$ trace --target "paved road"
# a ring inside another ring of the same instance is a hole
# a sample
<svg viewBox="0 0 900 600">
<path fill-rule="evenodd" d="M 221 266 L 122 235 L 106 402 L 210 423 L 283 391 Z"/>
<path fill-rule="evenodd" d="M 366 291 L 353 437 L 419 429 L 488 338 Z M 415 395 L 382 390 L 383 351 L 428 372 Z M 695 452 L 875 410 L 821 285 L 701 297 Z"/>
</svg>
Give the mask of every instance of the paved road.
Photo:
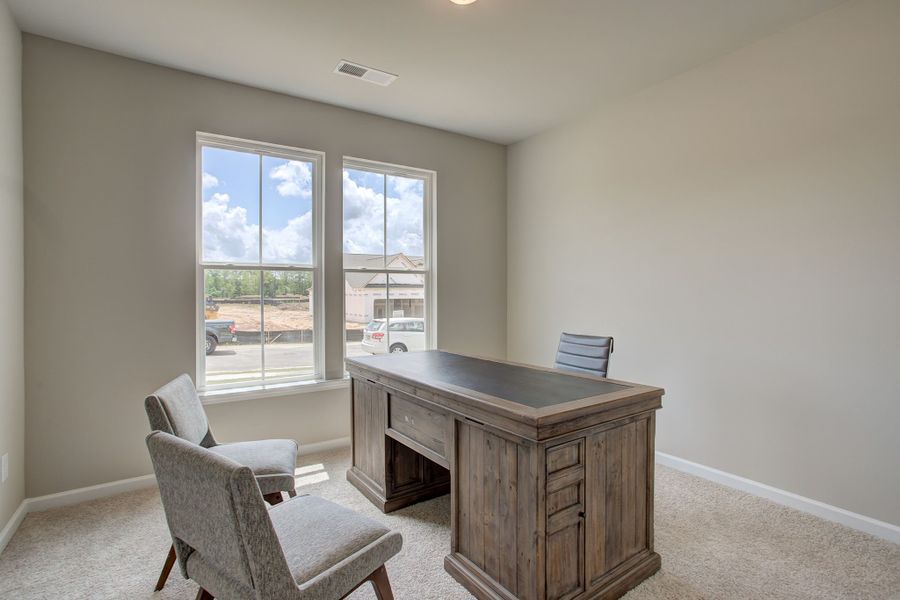
<svg viewBox="0 0 900 600">
<path fill-rule="evenodd" d="M 209 383 L 235 382 L 245 380 L 258 379 L 261 362 L 260 346 L 251 344 L 233 345 L 220 345 L 213 354 L 206 357 L 207 379 Z M 266 365 L 267 377 L 276 376 L 290 377 L 312 373 L 313 360 L 312 343 L 277 343 L 266 345 Z M 347 343 L 347 356 L 368 356 L 368 352 L 362 350 L 360 342 Z"/>
</svg>

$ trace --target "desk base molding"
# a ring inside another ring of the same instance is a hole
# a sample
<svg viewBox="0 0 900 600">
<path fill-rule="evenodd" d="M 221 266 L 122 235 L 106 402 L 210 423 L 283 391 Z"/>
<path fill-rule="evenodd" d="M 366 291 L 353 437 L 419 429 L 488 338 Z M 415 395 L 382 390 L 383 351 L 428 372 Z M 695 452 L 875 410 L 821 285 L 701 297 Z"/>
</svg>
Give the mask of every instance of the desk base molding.
<svg viewBox="0 0 900 600">
<path fill-rule="evenodd" d="M 465 557 L 454 552 L 444 557 L 444 568 L 451 576 L 477 598 L 481 600 L 518 600 L 516 596 L 511 595 L 505 588 L 499 587 L 480 569 Z"/>
<path fill-rule="evenodd" d="M 572 600 L 616 600 L 658 571 L 661 566 L 661 556 L 653 551 L 638 559 L 624 563 L 618 573 L 612 573 L 609 577 L 605 577 L 602 585 L 593 587 L 582 594 L 572 597 Z M 451 553 L 444 558 L 444 568 L 451 576 L 479 600 L 519 600 L 505 589 L 494 584 L 492 579 L 465 557 L 457 553 Z"/>
<path fill-rule="evenodd" d="M 661 556 L 655 552 L 651 552 L 643 557 L 624 567 L 619 574 L 614 572 L 609 578 L 604 577 L 605 582 L 602 586 L 593 588 L 582 596 L 578 596 L 576 600 L 610 600 L 619 598 L 661 569 Z"/>
</svg>

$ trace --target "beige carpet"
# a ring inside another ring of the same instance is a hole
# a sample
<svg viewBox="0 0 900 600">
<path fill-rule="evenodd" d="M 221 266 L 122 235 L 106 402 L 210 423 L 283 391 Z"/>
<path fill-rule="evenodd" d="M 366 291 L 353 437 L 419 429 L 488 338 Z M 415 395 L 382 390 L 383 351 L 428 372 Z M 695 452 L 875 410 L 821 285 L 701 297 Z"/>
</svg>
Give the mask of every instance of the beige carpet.
<svg viewBox="0 0 900 600">
<path fill-rule="evenodd" d="M 625 596 L 629 600 L 716 598 L 900 599 L 900 547 L 869 536 L 661 466 L 657 472 L 656 547 L 663 559 L 662 571 Z M 151 593 L 169 543 L 158 494 L 150 489 L 74 506 L 28 515 L 0 559 L 0 599 L 193 599 L 197 588 L 175 571 L 164 591 Z M 381 514 L 345 481 L 349 452 L 345 450 L 302 457 L 297 476 L 300 491 L 318 494 L 369 515 L 402 532 L 404 539 L 404 551 L 387 564 L 396 597 L 403 600 L 472 598 L 443 569 L 442 560 L 449 547 L 449 498 L 443 497 L 387 515 Z M 374 599 L 368 586 L 352 595 L 353 600 Z"/>
</svg>

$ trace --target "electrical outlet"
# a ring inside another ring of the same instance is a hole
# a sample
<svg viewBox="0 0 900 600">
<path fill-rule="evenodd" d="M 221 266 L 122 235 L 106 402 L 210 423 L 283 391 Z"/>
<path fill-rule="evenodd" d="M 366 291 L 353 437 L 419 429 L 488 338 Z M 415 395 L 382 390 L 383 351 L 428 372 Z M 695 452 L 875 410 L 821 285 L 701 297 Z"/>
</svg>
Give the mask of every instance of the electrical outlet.
<svg viewBox="0 0 900 600">
<path fill-rule="evenodd" d="M 7 453 L 2 455 L 2 479 L 0 481 L 5 483 L 8 477 L 8 459 L 9 455 Z"/>
</svg>

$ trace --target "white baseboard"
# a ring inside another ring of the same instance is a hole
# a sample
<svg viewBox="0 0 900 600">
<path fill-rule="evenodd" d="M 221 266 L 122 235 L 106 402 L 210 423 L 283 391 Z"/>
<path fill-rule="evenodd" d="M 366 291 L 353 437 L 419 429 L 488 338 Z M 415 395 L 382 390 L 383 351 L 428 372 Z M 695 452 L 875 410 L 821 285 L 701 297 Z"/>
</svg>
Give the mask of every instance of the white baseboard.
<svg viewBox="0 0 900 600">
<path fill-rule="evenodd" d="M 881 521 L 790 492 L 710 467 L 657 451 L 656 456 L 657 463 L 766 499 L 875 536 L 900 545 L 900 526 Z"/>
<path fill-rule="evenodd" d="M 27 512 L 34 512 L 66 506 L 119 494 L 156 485 L 155 477 L 151 474 L 62 492 L 38 497 L 26 499 L 27 507 Z M 351 440 L 349 436 L 315 443 L 300 445 L 300 455 L 316 453 L 350 446 Z"/>
<path fill-rule="evenodd" d="M 327 451 L 351 446 L 351 437 L 345 437 L 316 443 L 300 444 L 300 455 L 304 455 Z"/>
<path fill-rule="evenodd" d="M 42 511 L 76 504 L 154 486 L 157 482 L 152 474 L 85 487 L 23 500 L 19 507 L 0 532 L 0 552 L 4 549 L 28 513 Z M 301 445 L 299 454 L 303 455 L 332 450 L 349 446 L 351 442 L 350 436 L 326 441 Z"/>
<path fill-rule="evenodd" d="M 796 509 L 870 534 L 900 545 L 900 526 L 881 521 L 833 506 L 758 482 L 657 451 L 656 456 L 657 463 Z M 154 475 L 146 475 L 67 491 L 24 500 L 0 532 L 0 552 L 4 549 L 28 513 L 66 506 L 154 486 L 156 481 Z M 303 455 L 332 450 L 349 446 L 351 441 L 349 437 L 302 445 L 299 454 Z"/>
<path fill-rule="evenodd" d="M 66 506 L 119 494 L 156 485 L 155 475 L 145 475 L 137 477 L 110 482 L 27 499 L 28 507 L 28 512 L 36 512 Z"/>
<path fill-rule="evenodd" d="M 0 554 L 4 550 L 28 512 L 28 499 L 22 501 L 7 523 L 0 532 Z"/>
</svg>

